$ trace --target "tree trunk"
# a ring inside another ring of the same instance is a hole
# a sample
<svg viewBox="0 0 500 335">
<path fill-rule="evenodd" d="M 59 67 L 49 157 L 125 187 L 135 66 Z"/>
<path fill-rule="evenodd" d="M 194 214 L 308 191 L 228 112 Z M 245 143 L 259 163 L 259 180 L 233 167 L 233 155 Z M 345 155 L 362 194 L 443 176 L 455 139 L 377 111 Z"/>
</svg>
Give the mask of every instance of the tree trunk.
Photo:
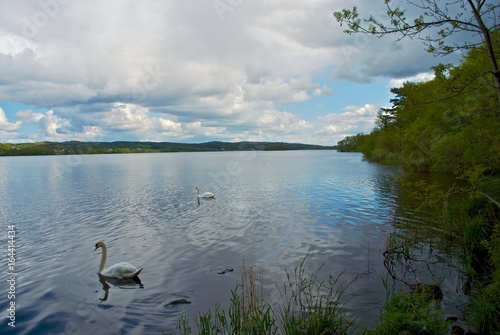
<svg viewBox="0 0 500 335">
<path fill-rule="evenodd" d="M 495 56 L 492 43 L 490 34 L 488 29 L 485 25 L 481 17 L 480 12 L 480 4 L 477 8 L 471 0 L 467 0 L 472 10 L 479 27 L 483 36 L 485 44 L 492 67 L 492 73 L 494 77 L 494 80 L 497 91 L 497 96 L 499 104 L 498 112 L 500 113 L 500 71 Z"/>
</svg>

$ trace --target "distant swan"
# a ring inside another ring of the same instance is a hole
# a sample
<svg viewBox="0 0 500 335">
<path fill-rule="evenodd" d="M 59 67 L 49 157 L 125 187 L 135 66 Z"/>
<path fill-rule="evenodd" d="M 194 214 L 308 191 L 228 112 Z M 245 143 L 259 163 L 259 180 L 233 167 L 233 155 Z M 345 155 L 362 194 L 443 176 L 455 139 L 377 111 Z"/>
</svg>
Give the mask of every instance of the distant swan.
<svg viewBox="0 0 500 335">
<path fill-rule="evenodd" d="M 106 260 L 107 254 L 107 246 L 103 241 L 99 241 L 99 242 L 95 244 L 95 250 L 102 247 L 102 253 L 101 262 L 99 268 L 99 274 L 105 277 L 111 278 L 122 279 L 134 279 L 139 275 L 143 268 L 139 269 L 129 263 L 125 262 L 121 262 L 113 265 L 105 269 Z"/>
<path fill-rule="evenodd" d="M 202 194 L 200 194 L 200 189 L 197 185 L 196 189 L 197 191 L 197 196 L 200 198 L 214 198 L 215 196 L 216 195 L 210 192 L 205 192 Z"/>
</svg>

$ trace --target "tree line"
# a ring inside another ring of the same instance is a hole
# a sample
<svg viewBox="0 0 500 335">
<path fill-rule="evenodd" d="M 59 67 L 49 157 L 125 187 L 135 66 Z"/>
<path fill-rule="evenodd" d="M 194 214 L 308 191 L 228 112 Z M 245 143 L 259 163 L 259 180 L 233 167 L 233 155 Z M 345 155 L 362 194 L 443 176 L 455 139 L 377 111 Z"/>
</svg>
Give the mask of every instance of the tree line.
<svg viewBox="0 0 500 335">
<path fill-rule="evenodd" d="M 498 101 L 494 77 L 485 77 L 481 75 L 490 71 L 487 51 L 481 47 L 471 49 L 458 66 L 446 65 L 441 64 L 433 68 L 435 76 L 433 80 L 418 83 L 407 82 L 401 87 L 390 89 L 394 96 L 391 100 L 392 108 L 381 108 L 375 121 L 376 126 L 370 134 L 360 134 L 346 137 L 338 143 L 338 151 L 361 151 L 370 159 L 381 162 L 400 164 L 424 172 L 450 172 L 465 176 L 475 176 L 485 174 L 497 174 L 500 170 L 500 106 Z M 500 51 L 500 34 L 497 32 L 491 36 L 497 56 Z"/>
<path fill-rule="evenodd" d="M 262 151 L 285 150 L 314 150 L 333 149 L 333 147 L 296 143 L 274 142 L 224 142 L 216 141 L 200 143 L 147 142 L 126 141 L 104 142 L 92 142 L 68 141 L 66 142 L 44 142 L 12 144 L 6 143 L 0 143 L 0 156 L 54 155 L 83 154 L 143 153 L 174 152 L 228 151 L 242 151 L 255 150 Z"/>
</svg>

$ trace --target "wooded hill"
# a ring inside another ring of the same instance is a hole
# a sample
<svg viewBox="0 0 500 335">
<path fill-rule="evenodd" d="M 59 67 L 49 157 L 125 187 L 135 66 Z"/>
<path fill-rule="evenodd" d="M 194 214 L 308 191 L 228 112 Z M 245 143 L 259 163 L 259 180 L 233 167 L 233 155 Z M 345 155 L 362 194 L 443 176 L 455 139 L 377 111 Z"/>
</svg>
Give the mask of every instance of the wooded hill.
<svg viewBox="0 0 500 335">
<path fill-rule="evenodd" d="M 211 151 L 241 151 L 256 150 L 260 151 L 283 150 L 314 150 L 335 149 L 333 147 L 295 143 L 273 142 L 235 142 L 237 143 L 215 141 L 195 144 L 163 142 L 138 142 L 130 141 L 102 142 L 91 142 L 69 141 L 67 142 L 46 142 L 11 144 L 0 144 L 0 156 L 48 155 L 81 154 L 131 153 L 156 152 L 188 152 Z"/>
<path fill-rule="evenodd" d="M 468 178 L 485 174 L 496 174 L 500 172 L 500 107 L 488 57 L 484 48 L 476 48 L 470 50 L 459 66 L 443 64 L 434 67 L 435 77 L 432 81 L 417 83 L 406 82 L 402 87 L 391 89 L 395 96 L 391 101 L 393 107 L 380 109 L 376 121 L 376 128 L 369 134 L 362 134 L 347 137 L 338 143 L 338 151 L 361 151 L 370 159 L 381 162 L 399 164 L 424 172 L 434 171 L 439 172 L 451 172 Z M 496 56 L 500 55 L 500 32 L 493 35 Z"/>
</svg>

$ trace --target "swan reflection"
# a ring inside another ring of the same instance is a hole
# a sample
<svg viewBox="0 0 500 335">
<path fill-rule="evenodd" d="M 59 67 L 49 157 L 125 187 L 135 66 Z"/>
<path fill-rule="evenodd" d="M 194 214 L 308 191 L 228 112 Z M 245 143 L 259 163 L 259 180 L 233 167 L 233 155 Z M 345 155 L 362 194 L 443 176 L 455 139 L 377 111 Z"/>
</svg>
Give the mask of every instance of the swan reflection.
<svg viewBox="0 0 500 335">
<path fill-rule="evenodd" d="M 203 201 L 211 201 L 215 200 L 214 196 L 213 198 L 207 198 L 197 197 L 197 203 L 198 207 L 199 207 L 201 203 L 200 200 L 201 199 L 203 199 Z"/>
<path fill-rule="evenodd" d="M 145 288 L 141 281 L 139 277 L 135 277 L 130 279 L 110 278 L 105 276 L 98 272 L 99 281 L 102 285 L 103 290 L 105 294 L 103 298 L 99 298 L 100 301 L 107 301 L 109 293 L 109 289 L 111 288 L 110 284 L 116 287 L 123 289 L 128 289 Z"/>
</svg>

